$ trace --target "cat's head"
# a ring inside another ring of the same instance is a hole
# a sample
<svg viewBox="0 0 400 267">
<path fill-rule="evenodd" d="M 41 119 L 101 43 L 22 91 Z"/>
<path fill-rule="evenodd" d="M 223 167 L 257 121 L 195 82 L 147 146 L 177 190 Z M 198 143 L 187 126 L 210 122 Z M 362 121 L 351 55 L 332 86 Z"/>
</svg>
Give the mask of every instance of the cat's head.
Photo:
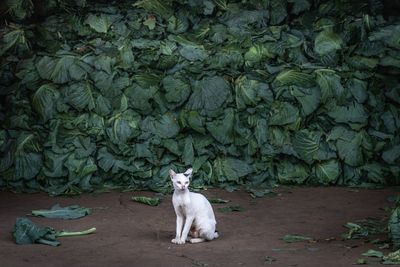
<svg viewBox="0 0 400 267">
<path fill-rule="evenodd" d="M 183 173 L 176 173 L 171 169 L 169 172 L 170 177 L 172 181 L 175 190 L 185 191 L 189 186 L 190 182 L 190 179 L 192 175 L 193 170 L 194 169 L 190 168 Z"/>
</svg>

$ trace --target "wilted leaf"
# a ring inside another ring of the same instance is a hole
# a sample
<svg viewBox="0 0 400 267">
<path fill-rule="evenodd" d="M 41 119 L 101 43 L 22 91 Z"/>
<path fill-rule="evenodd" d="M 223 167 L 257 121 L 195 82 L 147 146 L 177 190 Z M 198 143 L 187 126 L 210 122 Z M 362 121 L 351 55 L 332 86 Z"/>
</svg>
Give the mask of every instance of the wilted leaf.
<svg viewBox="0 0 400 267">
<path fill-rule="evenodd" d="M 385 255 L 382 252 L 371 249 L 370 248 L 367 252 L 363 253 L 362 252 L 362 256 L 370 257 L 374 257 L 381 258 Z"/>
<path fill-rule="evenodd" d="M 133 196 L 132 199 L 133 200 L 137 202 L 138 202 L 152 206 L 157 206 L 161 203 L 160 198 L 155 198 L 140 196 Z"/>
<path fill-rule="evenodd" d="M 83 207 L 81 207 L 78 205 L 74 205 L 63 207 L 62 208 L 59 204 L 55 204 L 50 210 L 32 210 L 32 214 L 33 216 L 50 218 L 69 219 L 77 219 L 85 216 L 91 214 L 91 209 Z"/>
<path fill-rule="evenodd" d="M 355 264 L 358 265 L 362 265 L 367 264 L 367 261 L 365 259 L 361 258 L 360 258 L 358 259 L 357 259 Z"/>
<path fill-rule="evenodd" d="M 39 243 L 52 246 L 57 246 L 61 244 L 56 238 L 58 237 L 87 235 L 95 232 L 97 228 L 92 228 L 84 231 L 78 232 L 61 231 L 57 231 L 52 228 L 48 227 L 41 227 L 35 224 L 27 218 L 17 218 L 13 233 L 16 243 L 20 245 L 27 244 Z"/>
<path fill-rule="evenodd" d="M 215 204 L 224 204 L 230 202 L 230 200 L 228 200 L 217 198 L 208 198 L 209 202 Z"/>
<path fill-rule="evenodd" d="M 297 235 L 293 235 L 287 234 L 281 239 L 287 243 L 291 243 L 307 241 L 312 241 L 313 239 L 313 238 L 305 236 Z"/>
<path fill-rule="evenodd" d="M 218 211 L 223 212 L 240 212 L 244 211 L 244 208 L 243 208 L 238 205 L 234 205 L 236 206 L 230 206 L 219 208 L 218 207 Z"/>
<path fill-rule="evenodd" d="M 52 228 L 46 227 L 42 228 L 38 226 L 32 222 L 28 219 L 24 218 L 17 218 L 13 233 L 16 243 L 20 245 L 25 244 L 41 243 L 47 245 L 56 246 L 60 245 L 60 242 L 56 240 L 55 232 Z"/>
</svg>

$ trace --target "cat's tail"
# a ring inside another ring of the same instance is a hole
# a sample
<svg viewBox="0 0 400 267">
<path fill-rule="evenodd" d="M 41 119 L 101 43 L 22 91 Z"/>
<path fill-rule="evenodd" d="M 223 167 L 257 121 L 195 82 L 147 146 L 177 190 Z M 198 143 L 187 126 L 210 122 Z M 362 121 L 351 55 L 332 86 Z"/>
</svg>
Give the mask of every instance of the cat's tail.
<svg viewBox="0 0 400 267">
<path fill-rule="evenodd" d="M 219 236 L 218 232 L 215 231 L 214 233 L 210 232 L 206 233 L 203 235 L 202 234 L 202 238 L 206 239 L 206 240 L 210 241 L 219 237 Z"/>
<path fill-rule="evenodd" d="M 219 236 L 219 234 L 216 230 L 214 233 L 214 239 L 218 238 Z"/>
</svg>

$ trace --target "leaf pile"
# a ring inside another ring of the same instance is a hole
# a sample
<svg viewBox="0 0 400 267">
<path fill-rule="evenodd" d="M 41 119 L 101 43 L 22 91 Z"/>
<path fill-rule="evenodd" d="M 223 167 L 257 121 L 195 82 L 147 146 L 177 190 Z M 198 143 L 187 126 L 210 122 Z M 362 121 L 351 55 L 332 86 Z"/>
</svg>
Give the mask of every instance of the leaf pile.
<svg viewBox="0 0 400 267">
<path fill-rule="evenodd" d="M 365 184 L 400 184 L 400 88 L 399 84 L 400 70 L 400 17 L 385 16 L 385 1 L 329 1 L 325 0 L 243 1 L 228 0 L 180 1 L 168 0 L 119 1 L 105 4 L 94 1 L 74 1 L 70 0 L 60 9 L 53 9 L 64 1 L 45 1 L 52 13 L 40 22 L 33 24 L 19 20 L 1 29 L 0 52 L 1 59 L 0 76 L 0 187 L 28 192 L 42 190 L 54 195 L 121 187 L 170 192 L 168 171 L 171 167 L 180 171 L 190 165 L 196 174 L 192 184 L 200 187 L 209 185 L 226 187 L 243 184 L 266 189 L 273 182 L 288 184 L 356 185 Z M 12 15 L 20 19 L 30 17 L 32 1 L 13 1 Z"/>
</svg>

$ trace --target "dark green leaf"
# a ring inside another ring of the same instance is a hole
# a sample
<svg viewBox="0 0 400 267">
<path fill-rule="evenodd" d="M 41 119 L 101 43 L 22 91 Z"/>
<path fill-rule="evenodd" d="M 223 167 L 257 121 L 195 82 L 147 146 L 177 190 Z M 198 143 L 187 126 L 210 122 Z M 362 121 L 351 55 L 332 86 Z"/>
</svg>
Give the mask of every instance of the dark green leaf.
<svg viewBox="0 0 400 267">
<path fill-rule="evenodd" d="M 301 159 L 302 159 L 308 163 L 312 163 L 312 162 L 315 158 L 316 154 L 319 149 L 321 136 L 321 133 L 313 132 L 311 132 L 307 130 L 303 130 L 296 133 L 293 140 L 293 147 L 299 155 Z"/>
<path fill-rule="evenodd" d="M 233 136 L 234 118 L 234 114 L 232 109 L 226 109 L 224 117 L 220 120 L 215 120 L 206 124 L 207 125 L 207 129 L 211 135 L 212 136 L 219 142 L 222 144 L 228 144 L 233 142 Z"/>
<path fill-rule="evenodd" d="M 207 77 L 199 81 L 196 81 L 193 85 L 193 92 L 188 101 L 188 108 L 192 110 L 197 110 L 200 114 L 204 115 L 211 116 L 218 112 L 230 95 L 230 87 L 228 83 L 222 78 L 218 76 L 212 77 Z"/>
<path fill-rule="evenodd" d="M 85 22 L 87 24 L 93 29 L 97 32 L 102 33 L 107 33 L 111 23 L 108 18 L 107 15 L 103 14 L 98 15 L 90 14 L 89 15 L 86 19 Z"/>
<path fill-rule="evenodd" d="M 315 165 L 315 174 L 319 182 L 326 185 L 330 184 L 334 184 L 337 180 L 341 172 L 340 166 L 338 161 L 336 160 L 330 160 L 328 161 L 319 163 Z"/>
<path fill-rule="evenodd" d="M 314 46 L 314 50 L 317 54 L 324 55 L 335 51 L 341 49 L 343 43 L 342 40 L 339 35 L 330 30 L 324 30 L 317 35 L 315 39 Z"/>
<path fill-rule="evenodd" d="M 271 115 L 269 123 L 271 125 L 284 125 L 294 123 L 299 119 L 299 111 L 296 107 L 291 104 L 287 102 L 274 102 L 271 109 Z"/>
</svg>

